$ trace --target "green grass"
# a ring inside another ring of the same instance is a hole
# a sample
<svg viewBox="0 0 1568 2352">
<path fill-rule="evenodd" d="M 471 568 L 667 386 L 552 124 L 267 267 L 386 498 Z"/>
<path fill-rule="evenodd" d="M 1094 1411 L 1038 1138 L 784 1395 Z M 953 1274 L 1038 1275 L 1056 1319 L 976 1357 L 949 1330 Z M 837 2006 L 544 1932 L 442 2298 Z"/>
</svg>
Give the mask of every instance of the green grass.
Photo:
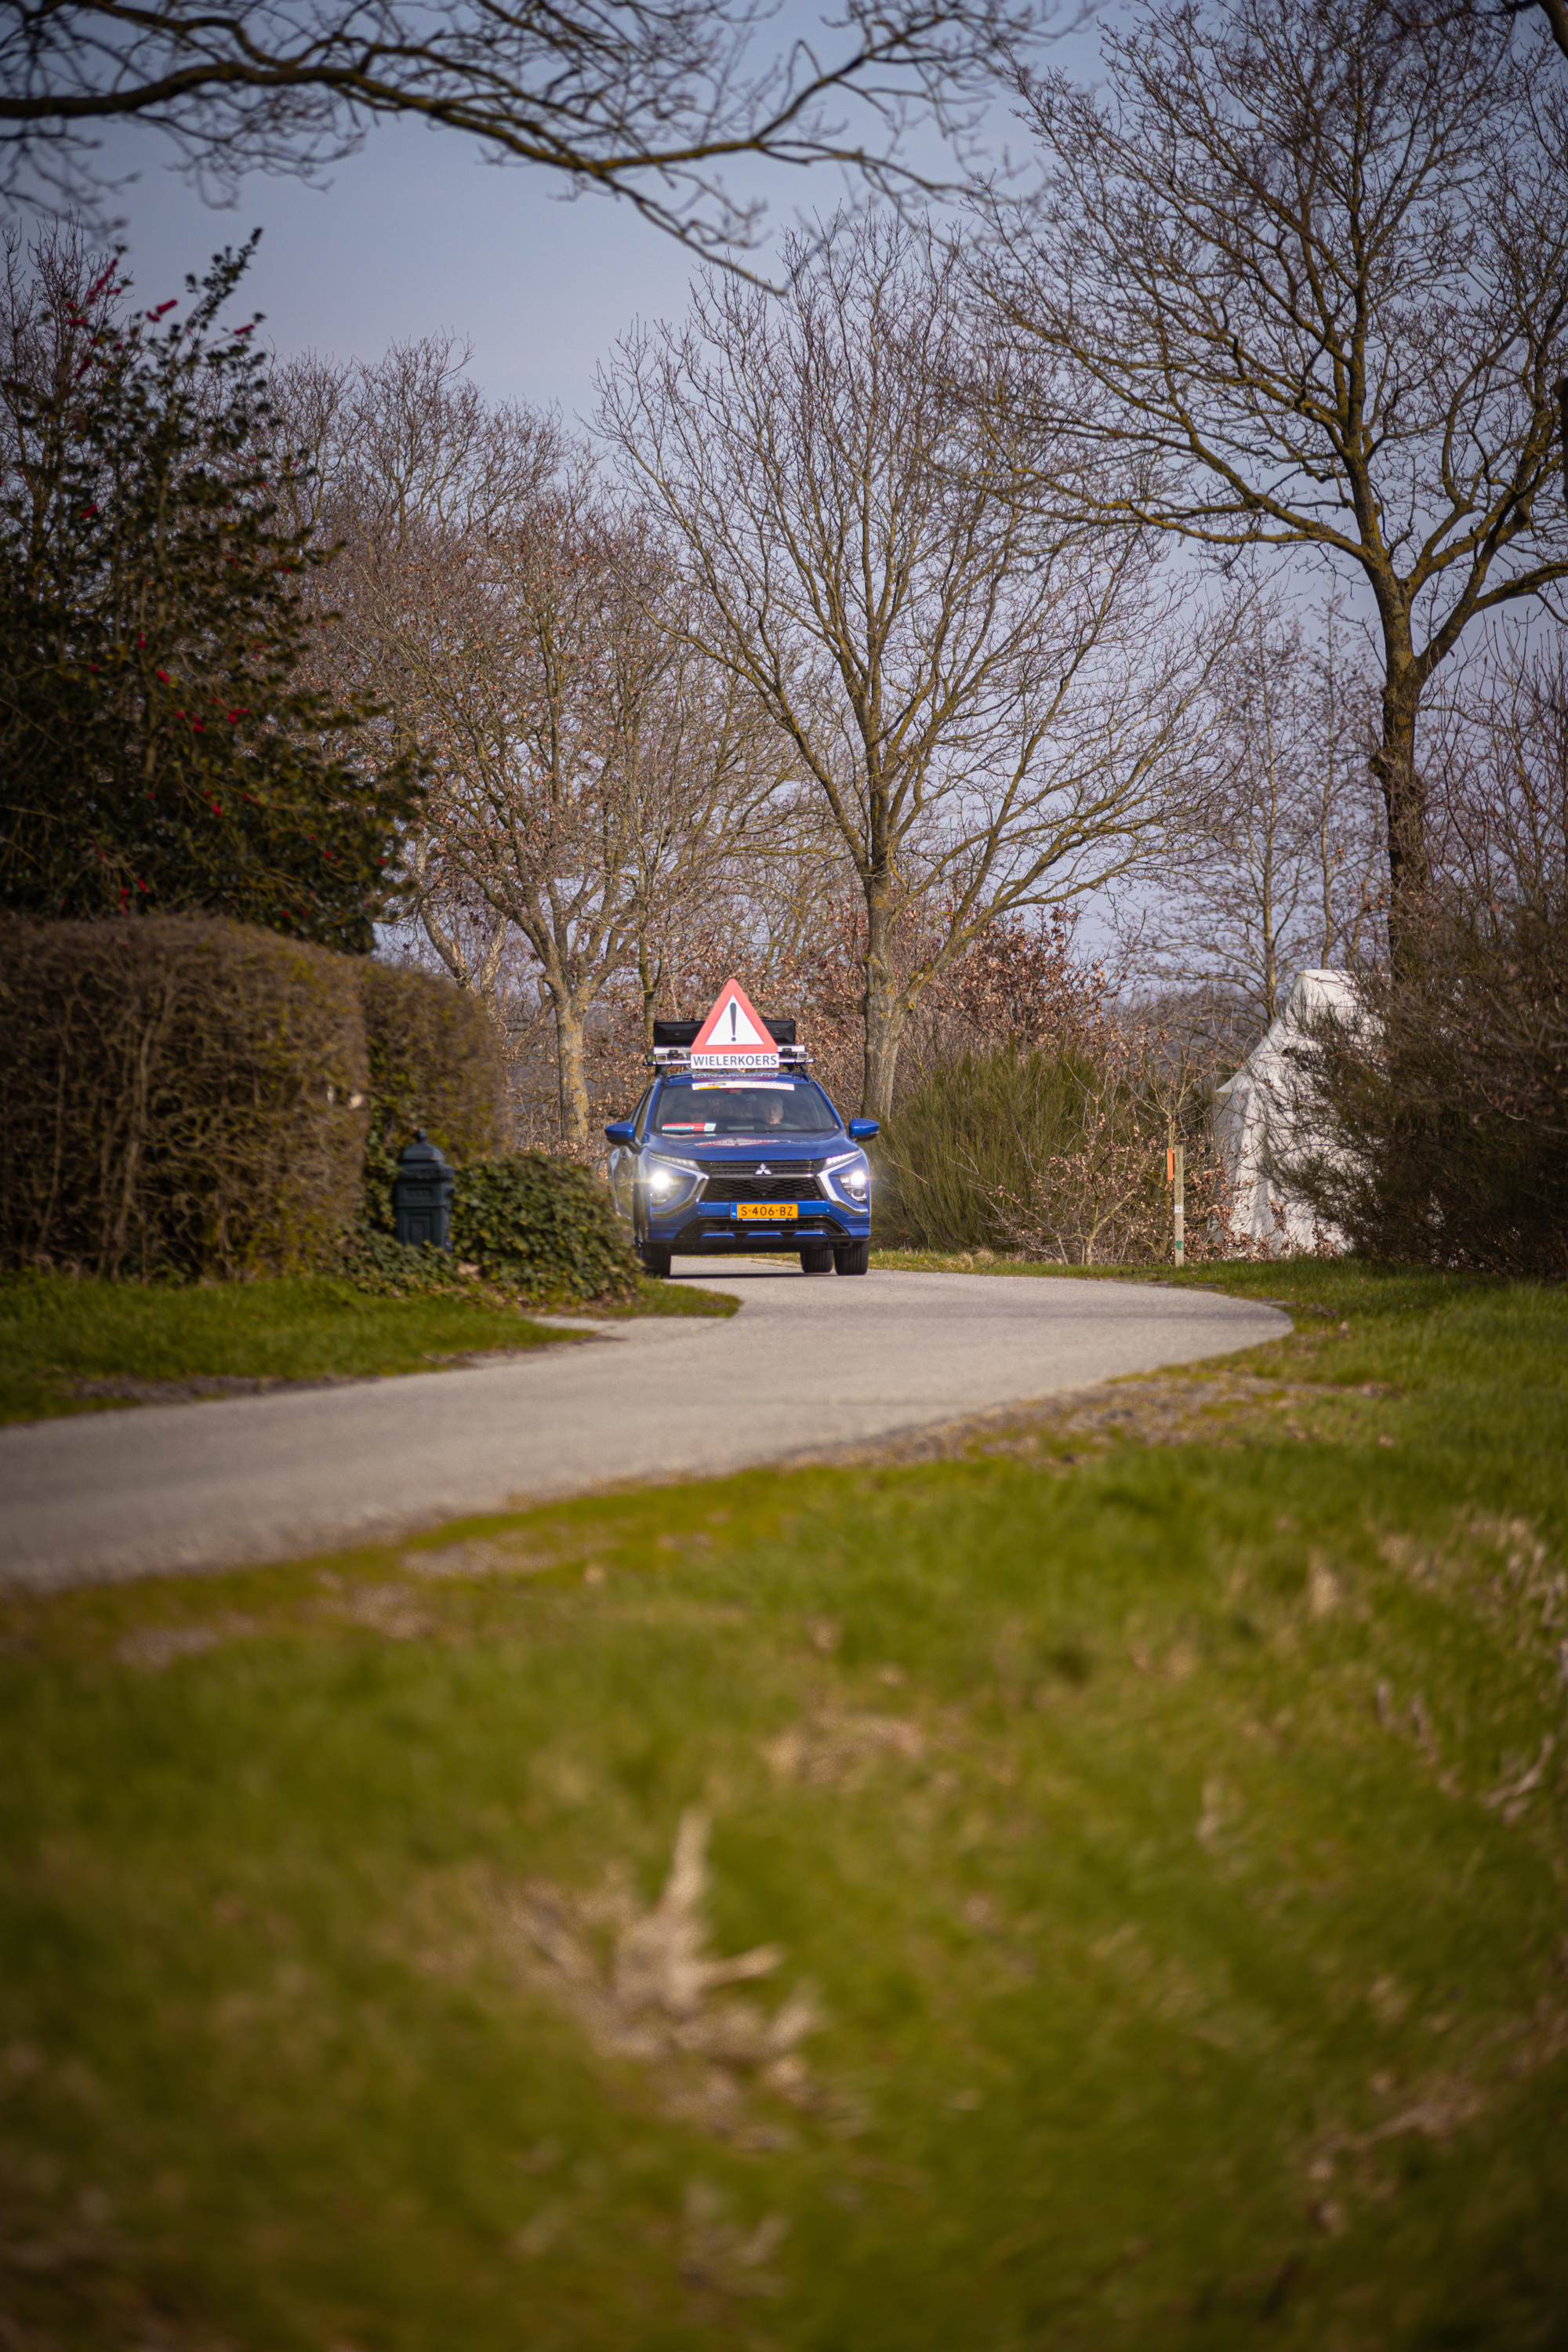
<svg viewBox="0 0 1568 2352">
<path fill-rule="evenodd" d="M 1568 2000 L 1563 1888 L 1568 1297 L 1311 1265 L 1226 1271 L 1226 1286 L 1300 1302 L 1300 1333 L 1243 1360 L 1250 1402 L 1193 1412 L 1184 1442 L 1066 1459 L 1058 1434 L 1025 1418 L 946 1460 L 749 1475 L 563 1505 L 281 1569 L 11 1601 L 0 1614 L 4 1905 L 0 1916 L 0 2303 L 18 2344 L 409 2352 L 647 2352 L 722 2341 L 788 2352 L 990 2352 L 1553 2347 L 1568 2338 Z M 604 1973 L 615 1922 L 643 1915 L 622 1956 L 632 1966 L 689 1808 L 711 1820 L 707 1951 L 777 1948 L 774 1967 L 668 2013 L 618 2000 Z M 753 2031 L 806 1985 L 816 2014 L 777 2062 Z"/>
<path fill-rule="evenodd" d="M 0 1422 L 33 1419 L 138 1402 L 134 1392 L 102 1393 L 93 1383 L 125 1383 L 126 1388 L 205 1379 L 312 1380 L 422 1371 L 475 1352 L 533 1348 L 563 1338 L 489 1294 L 383 1298 L 331 1277 L 275 1278 L 243 1284 L 162 1286 L 24 1275 L 0 1277 Z M 576 1308 L 579 1313 L 732 1313 L 736 1302 L 693 1287 L 640 1283 L 633 1299 Z"/>
<path fill-rule="evenodd" d="M 874 1245 L 871 1264 L 889 1271 L 956 1272 L 1045 1279 L 1145 1281 L 1236 1289 L 1238 1295 L 1314 1295 L 1314 1279 L 1320 1275 L 1336 1297 L 1348 1282 L 1352 1287 L 1403 1281 L 1412 1270 L 1374 1265 L 1350 1260 L 1298 1258 L 1251 1262 L 1224 1261 L 1194 1264 L 1179 1271 L 1165 1264 L 1069 1265 L 1002 1255 L 984 1248 L 969 1251 L 941 1251 Z"/>
<path fill-rule="evenodd" d="M 726 1293 L 716 1292 L 685 1279 L 675 1281 L 637 1276 L 636 1289 L 627 1297 L 593 1303 L 579 1311 L 597 1317 L 602 1314 L 613 1318 L 635 1318 L 647 1315 L 728 1318 L 740 1311 L 741 1300 Z"/>
</svg>

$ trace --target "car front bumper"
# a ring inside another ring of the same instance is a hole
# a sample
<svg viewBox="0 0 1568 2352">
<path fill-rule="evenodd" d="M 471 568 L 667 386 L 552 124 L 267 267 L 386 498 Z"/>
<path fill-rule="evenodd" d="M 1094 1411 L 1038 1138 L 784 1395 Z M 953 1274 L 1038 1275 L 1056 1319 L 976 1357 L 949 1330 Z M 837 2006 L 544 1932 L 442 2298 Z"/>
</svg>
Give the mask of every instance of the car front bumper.
<svg viewBox="0 0 1568 2352">
<path fill-rule="evenodd" d="M 656 1246 L 668 1246 L 678 1255 L 732 1255 L 756 1250 L 773 1255 L 799 1247 L 829 1246 L 868 1238 L 872 1228 L 869 1204 L 859 1211 L 832 1200 L 822 1199 L 799 1202 L 794 1216 L 740 1216 L 737 1204 L 696 1201 L 662 1213 L 651 1209 L 646 1217 L 646 1240 Z"/>
</svg>

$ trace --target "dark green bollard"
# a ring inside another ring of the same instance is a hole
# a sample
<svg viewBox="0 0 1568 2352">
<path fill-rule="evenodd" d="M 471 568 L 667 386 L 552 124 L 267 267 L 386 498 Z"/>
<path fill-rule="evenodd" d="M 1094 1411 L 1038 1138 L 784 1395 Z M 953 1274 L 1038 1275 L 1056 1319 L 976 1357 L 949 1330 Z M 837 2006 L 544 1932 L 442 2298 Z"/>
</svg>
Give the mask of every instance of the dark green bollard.
<svg viewBox="0 0 1568 2352">
<path fill-rule="evenodd" d="M 396 1240 L 416 1246 L 426 1244 L 447 1251 L 451 1246 L 451 1214 L 456 1176 L 437 1147 L 428 1141 L 423 1129 L 416 1129 L 416 1139 L 402 1150 L 392 1191 Z"/>
</svg>

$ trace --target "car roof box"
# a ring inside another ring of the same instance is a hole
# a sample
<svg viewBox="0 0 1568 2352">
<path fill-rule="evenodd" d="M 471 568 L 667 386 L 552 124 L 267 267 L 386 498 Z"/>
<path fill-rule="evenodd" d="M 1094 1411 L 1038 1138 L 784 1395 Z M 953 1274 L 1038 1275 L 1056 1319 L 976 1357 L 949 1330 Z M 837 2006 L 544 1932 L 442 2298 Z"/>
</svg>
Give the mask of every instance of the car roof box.
<svg viewBox="0 0 1568 2352">
<path fill-rule="evenodd" d="M 703 1024 L 698 1021 L 661 1020 L 655 1018 L 653 1042 L 655 1049 L 691 1048 Z M 780 1045 L 794 1045 L 797 1043 L 795 1019 L 765 1018 L 765 1025 L 774 1043 Z"/>
</svg>

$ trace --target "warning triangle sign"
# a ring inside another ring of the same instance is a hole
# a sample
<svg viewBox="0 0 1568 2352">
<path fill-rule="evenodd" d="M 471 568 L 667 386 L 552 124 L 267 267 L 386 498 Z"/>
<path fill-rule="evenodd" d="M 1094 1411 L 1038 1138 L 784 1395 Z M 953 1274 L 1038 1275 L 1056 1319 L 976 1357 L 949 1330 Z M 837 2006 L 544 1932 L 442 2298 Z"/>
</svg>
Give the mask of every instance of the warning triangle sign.
<svg viewBox="0 0 1568 2352">
<path fill-rule="evenodd" d="M 778 1050 L 762 1017 L 755 1012 L 738 980 L 732 977 L 725 982 L 691 1046 L 690 1055 L 693 1067 L 726 1066 L 754 1068 L 778 1066 Z"/>
</svg>

